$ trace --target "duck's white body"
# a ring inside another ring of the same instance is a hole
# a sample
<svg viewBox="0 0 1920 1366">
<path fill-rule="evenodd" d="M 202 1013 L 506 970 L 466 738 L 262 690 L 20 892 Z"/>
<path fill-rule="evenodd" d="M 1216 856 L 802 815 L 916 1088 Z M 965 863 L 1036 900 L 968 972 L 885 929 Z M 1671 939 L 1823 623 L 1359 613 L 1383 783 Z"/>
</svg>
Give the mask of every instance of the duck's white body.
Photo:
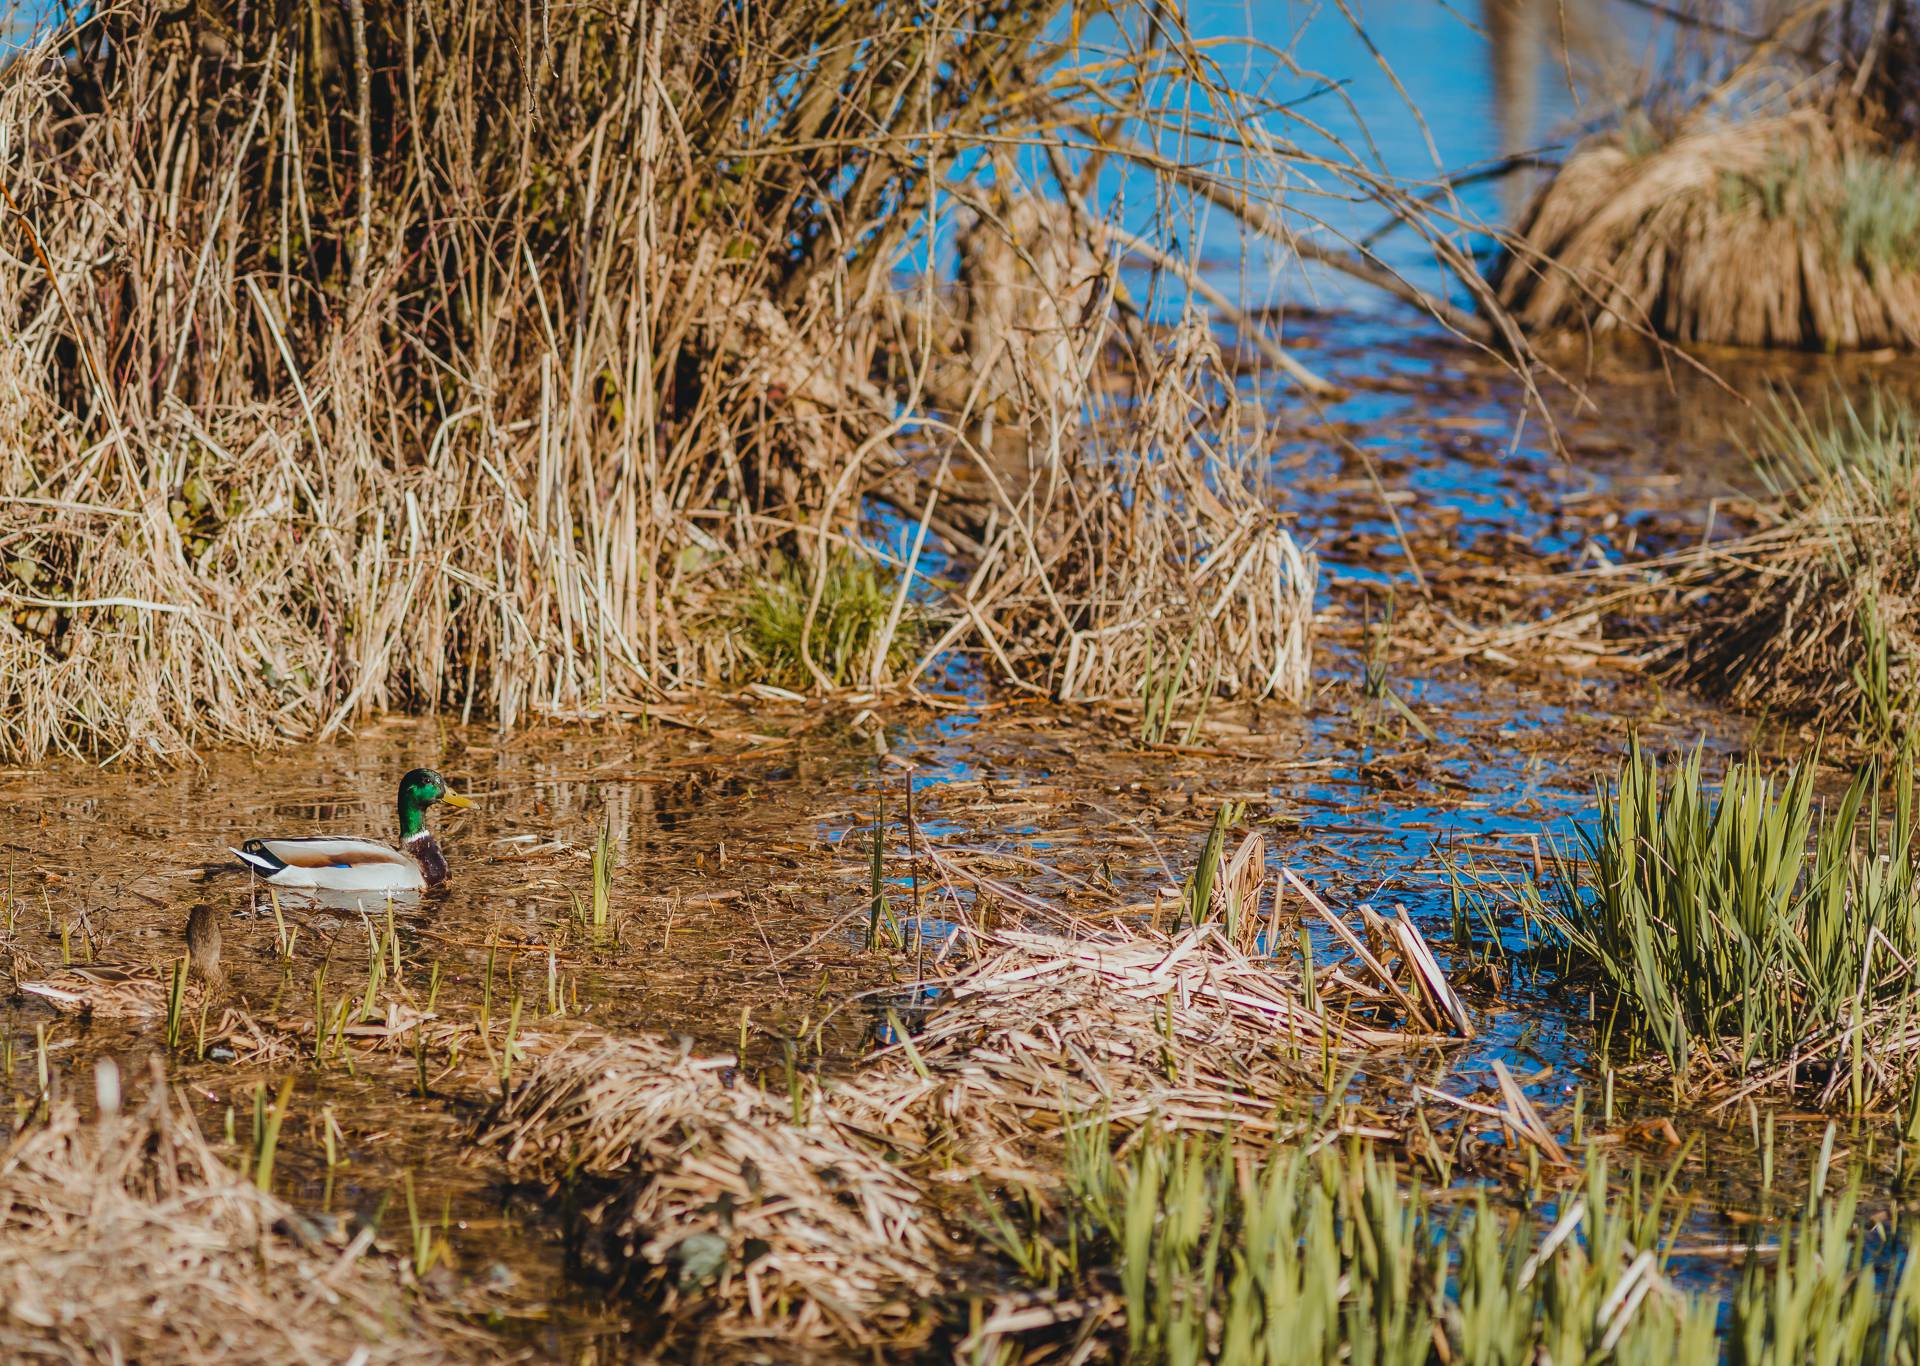
<svg viewBox="0 0 1920 1366">
<path fill-rule="evenodd" d="M 397 850 L 374 840 L 348 837 L 253 839 L 230 851 L 268 883 L 281 887 L 345 891 L 420 891 L 427 885 L 420 860 L 410 851 Z"/>
</svg>

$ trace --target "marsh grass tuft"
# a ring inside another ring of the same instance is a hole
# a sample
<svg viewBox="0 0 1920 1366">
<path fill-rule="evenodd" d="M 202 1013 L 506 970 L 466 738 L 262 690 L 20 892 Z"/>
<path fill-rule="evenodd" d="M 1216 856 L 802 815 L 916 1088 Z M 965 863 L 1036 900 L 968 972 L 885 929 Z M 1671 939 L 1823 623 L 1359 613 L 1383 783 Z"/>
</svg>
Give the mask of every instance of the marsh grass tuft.
<svg viewBox="0 0 1920 1366">
<path fill-rule="evenodd" d="M 1914 718 L 1918 684 L 1913 584 L 1920 579 L 1920 418 L 1908 404 L 1876 389 L 1860 400 L 1836 393 L 1817 414 L 1793 400 L 1779 399 L 1758 426 L 1753 459 L 1773 497 L 1771 526 L 1723 551 L 1706 550 L 1679 574 L 1685 588 L 1705 587 L 1704 607 L 1690 607 L 1687 631 L 1668 657 L 1676 671 L 1745 705 L 1813 720 L 1839 729 L 1851 726 L 1864 746 L 1890 749 Z"/>
<path fill-rule="evenodd" d="M 591 856 L 592 887 L 591 924 L 596 930 L 604 930 L 610 923 L 611 892 L 617 859 L 609 824 L 603 822 L 596 835 Z"/>
<path fill-rule="evenodd" d="M 1911 1071 L 1920 986 L 1912 965 L 1920 951 L 1920 891 L 1914 876 L 1913 762 L 1904 756 L 1888 781 L 1873 767 L 1857 775 L 1835 803 L 1816 802 L 1811 759 L 1772 777 L 1755 762 L 1731 764 L 1717 792 L 1707 781 L 1698 750 L 1665 772 L 1635 745 L 1614 782 L 1600 789 L 1597 828 L 1581 836 L 1580 860 L 1555 855 L 1544 880 L 1527 881 L 1519 889 L 1522 908 L 1572 972 L 1593 974 L 1611 991 L 1623 1029 L 1666 1059 L 1678 1076 L 1697 1066 L 1729 1079 L 1775 1068 L 1777 1079 L 1819 1083 L 1823 1102 L 1847 1096 L 1856 1109 L 1872 1103 Z"/>
<path fill-rule="evenodd" d="M 1632 132 L 1617 131 L 1590 138 L 1575 149 L 1516 226 L 1520 240 L 1495 274 L 1500 297 L 1528 325 L 1537 329 L 1645 332 L 1681 341 L 1831 350 L 1914 346 L 1920 328 L 1920 165 L 1900 144 L 1829 108 L 1804 107 L 1782 115 L 1694 121 L 1650 151 Z"/>
<path fill-rule="evenodd" d="M 896 677 L 916 659 L 921 635 L 921 615 L 909 605 L 887 638 L 899 577 L 869 553 L 843 547 L 830 554 L 810 629 L 807 621 L 814 597 L 814 571 L 810 564 L 776 557 L 770 569 L 751 578 L 737 607 L 737 633 L 745 650 L 734 671 L 740 679 L 808 690 L 816 684 L 802 651 L 803 636 L 813 659 L 834 687 L 866 682 L 873 652 L 887 636 L 881 677 Z"/>
</svg>

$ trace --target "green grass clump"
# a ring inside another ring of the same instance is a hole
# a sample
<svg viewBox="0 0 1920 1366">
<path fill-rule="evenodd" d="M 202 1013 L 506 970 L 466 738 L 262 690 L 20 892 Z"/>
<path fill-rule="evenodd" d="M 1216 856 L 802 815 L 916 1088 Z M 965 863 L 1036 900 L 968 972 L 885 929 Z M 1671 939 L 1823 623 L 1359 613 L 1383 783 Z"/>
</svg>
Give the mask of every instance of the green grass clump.
<svg viewBox="0 0 1920 1366">
<path fill-rule="evenodd" d="M 1736 1075 L 1792 1057 L 1802 1060 L 1802 1080 L 1826 1076 L 1828 1097 L 1844 1088 L 1856 1106 L 1869 1104 L 1884 1078 L 1910 1071 L 1898 1046 L 1920 1003 L 1920 895 L 1913 872 L 1913 764 L 1904 758 L 1890 786 L 1872 768 L 1858 775 L 1831 807 L 1815 803 L 1813 763 L 1798 763 L 1776 779 L 1752 763 L 1732 765 L 1718 793 L 1707 784 L 1698 751 L 1666 774 L 1635 746 L 1614 784 L 1601 788 L 1597 830 L 1582 835 L 1583 861 L 1557 860 L 1546 882 L 1522 887 L 1528 915 L 1565 949 L 1570 969 L 1594 972 L 1612 989 L 1619 1027 L 1665 1056 L 1679 1075 L 1698 1064 Z M 1869 1066 L 1882 1045 L 1888 1056 Z"/>
<path fill-rule="evenodd" d="M 1104 1125 L 1083 1120 L 1069 1128 L 1062 1229 L 1047 1237 L 1035 1232 L 1032 1201 L 1017 1215 L 997 1214 L 991 1237 L 1022 1275 L 1054 1292 L 1105 1290 L 1116 1309 L 1103 1328 L 1134 1362 L 1334 1363 L 1527 1362 L 1537 1361 L 1716 1362 L 1714 1306 L 1666 1284 L 1664 1251 L 1655 1253 L 1652 1294 L 1608 1300 L 1642 1248 L 1662 1249 L 1670 1221 L 1665 1182 L 1609 1194 L 1603 1161 L 1587 1171 L 1586 1214 L 1542 1255 L 1536 1223 L 1509 1217 L 1479 1192 L 1458 1208 L 1443 1195 L 1403 1185 L 1394 1166 L 1363 1146 L 1308 1151 L 1288 1144 L 1254 1160 L 1227 1139 L 1144 1132 L 1116 1150 Z"/>
<path fill-rule="evenodd" d="M 1910 161 L 1867 155 L 1847 158 L 1838 172 L 1835 199 L 1835 230 L 1841 259 L 1892 269 L 1908 269 L 1920 261 L 1920 171 Z"/>
<path fill-rule="evenodd" d="M 1750 207 L 1768 221 L 1790 220 L 1798 229 L 1823 243 L 1831 260 L 1868 269 L 1905 270 L 1920 262 L 1920 169 L 1912 161 L 1868 152 L 1850 152 L 1837 159 L 1815 157 L 1803 148 L 1778 152 L 1754 172 L 1724 172 L 1719 185 L 1722 211 L 1732 213 Z"/>
<path fill-rule="evenodd" d="M 1821 1171 L 1801 1212 L 1762 1234 L 1726 1292 L 1680 1289 L 1676 1245 L 1693 1209 L 1676 1191 L 1681 1161 L 1661 1173 L 1634 1166 L 1616 1181 L 1598 1150 L 1544 1219 L 1514 1211 L 1486 1189 L 1436 1191 L 1405 1183 L 1394 1165 L 1363 1145 L 1281 1145 L 1257 1156 L 1227 1137 L 1183 1136 L 1148 1128 L 1118 1145 L 1104 1122 L 1068 1121 L 1063 1179 L 1057 1202 L 1032 1194 L 990 1209 L 982 1232 L 1018 1277 L 1043 1294 L 1106 1307 L 1102 1320 L 1068 1324 L 1073 1334 L 1100 1334 L 1104 1358 L 1182 1365 L 1206 1362 L 1519 1366 L 1540 1362 L 1679 1363 L 1920 1362 L 1920 1262 L 1911 1251 L 1915 1227 L 1880 1228 L 1861 1214 L 1857 1181 L 1829 1195 Z"/>
<path fill-rule="evenodd" d="M 808 644 L 808 654 L 836 687 L 866 681 L 876 649 L 884 651 L 883 678 L 901 672 L 915 660 L 922 633 L 922 618 L 909 601 L 889 635 L 888 629 L 899 584 L 899 577 L 869 556 L 850 550 L 837 550 L 830 557 Z M 801 643 L 814 586 L 814 566 L 808 562 L 782 559 L 750 581 L 738 608 L 739 637 L 746 657 L 741 672 L 749 679 L 795 689 L 810 689 L 816 681 L 804 664 Z"/>
</svg>

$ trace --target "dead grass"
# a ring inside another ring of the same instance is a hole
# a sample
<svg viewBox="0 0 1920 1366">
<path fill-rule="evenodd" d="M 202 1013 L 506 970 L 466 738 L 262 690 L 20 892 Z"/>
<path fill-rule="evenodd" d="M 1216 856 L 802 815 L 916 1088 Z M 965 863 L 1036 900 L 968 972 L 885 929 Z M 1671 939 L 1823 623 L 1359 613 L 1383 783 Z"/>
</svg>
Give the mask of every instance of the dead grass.
<svg viewBox="0 0 1920 1366">
<path fill-rule="evenodd" d="M 1672 614 L 1686 626 L 1665 652 L 1666 664 L 1678 675 L 1747 707 L 1811 720 L 1872 747 L 1888 747 L 1902 738 L 1916 701 L 1914 582 L 1920 571 L 1920 424 L 1900 401 L 1875 393 L 1858 405 L 1838 396 L 1817 412 L 1783 404 L 1759 427 L 1755 461 L 1776 495 L 1762 510 L 1768 525 L 1741 542 L 1705 547 L 1670 564 L 1665 588 L 1680 595 Z"/>
<path fill-rule="evenodd" d="M 47 1121 L 22 1129 L 0 1162 L 0 1349 L 11 1360 L 78 1362 L 96 1360 L 193 1363 L 214 1360 L 428 1362 L 500 1358 L 499 1344 L 429 1307 L 403 1289 L 400 1269 L 374 1251 L 365 1232 L 343 1247 L 326 1244 L 301 1215 L 225 1166 L 210 1150 L 188 1114 L 158 1076 L 139 1109 L 86 1121 L 71 1104 L 57 1104 Z"/>
<path fill-rule="evenodd" d="M 683 0 L 624 10 L 560 0 L 480 9 L 439 0 L 322 6 L 297 25 L 255 5 L 125 0 L 90 8 L 0 74 L 0 757 L 177 760 L 203 745 L 323 738 L 379 709 L 441 710 L 500 721 L 601 716 L 729 677 L 739 662 L 728 604 L 774 562 L 804 567 L 799 676 L 813 689 L 899 685 L 957 649 L 1017 685 L 1077 698 L 1138 696 L 1149 657 L 1193 647 L 1180 692 L 1305 697 L 1316 565 L 1284 523 L 1284 495 L 1256 476 L 1272 416 L 1237 397 L 1240 356 L 1221 356 L 1211 328 L 1239 337 L 1255 366 L 1310 394 L 1330 389 L 1285 350 L 1271 318 L 1225 297 L 1194 264 L 1196 212 L 1231 213 L 1291 263 L 1297 249 L 1491 336 L 1374 263 L 1293 234 L 1275 196 L 1302 175 L 1372 200 L 1431 239 L 1479 299 L 1487 286 L 1416 190 L 1293 144 L 1296 87 L 1314 83 L 1280 54 L 1250 52 L 1290 86 L 1271 96 L 1165 5 L 1121 4 L 1093 37 L 1061 42 L 1064 0 L 963 0 L 926 17 L 877 0 L 762 6 Z M 827 661 L 821 612 L 835 555 L 883 541 L 901 577 L 863 658 Z M 1082 200 L 1118 146 L 1158 207 L 1152 225 Z M 1120 266 L 1139 262 L 1187 282 L 1194 295 L 1178 316 L 1128 296 Z M 971 267 L 903 281 L 964 212 Z M 919 649 L 903 651 L 902 622 L 923 595 L 931 622 Z"/>
<path fill-rule="evenodd" d="M 790 1073 L 786 1092 L 737 1074 L 733 1057 L 698 1058 L 668 1041 L 635 1037 L 546 1055 L 479 1126 L 478 1141 L 502 1147 L 510 1169 L 557 1186 L 576 1181 L 574 1230 L 594 1266 L 669 1314 L 712 1323 L 724 1336 L 896 1347 L 925 1340 L 928 1296 L 964 1291 L 968 1276 L 940 1216 L 977 1179 L 1031 1184 L 1060 1162 L 1065 1124 L 1097 1116 L 1115 1135 L 1188 1130 L 1266 1144 L 1299 1136 L 1311 1121 L 1286 1118 L 1290 1098 L 1332 1084 L 1331 1071 L 1381 1050 L 1446 1040 L 1459 1005 L 1410 921 L 1399 934 L 1370 914 L 1338 929 L 1353 959 L 1318 967 L 1310 990 L 1302 966 L 1235 948 L 1263 927 L 1268 874 L 1262 861 L 1226 857 L 1212 842 L 1219 901 L 1200 890 L 1201 919 L 1170 935 L 1142 926 L 1055 931 L 967 929 L 958 948 L 967 965 L 936 983 L 940 1003 L 905 1037 L 839 1081 Z M 1337 919 L 1294 879 L 1313 916 Z M 1355 1134 L 1390 1135 L 1358 1123 Z"/>
<path fill-rule="evenodd" d="M 526 1083 L 483 1124 L 479 1141 L 503 1145 L 509 1166 L 554 1184 L 587 1177 L 574 1226 L 586 1264 L 630 1292 L 657 1300 L 668 1315 L 714 1316 L 729 1335 L 795 1341 L 836 1338 L 855 1344 L 898 1343 L 925 1326 L 921 1300 L 938 1287 L 945 1241 L 917 1185 L 889 1163 L 881 1147 L 848 1126 L 842 1113 L 808 1081 L 791 1096 L 776 1096 L 739 1074 L 731 1058 L 699 1058 L 667 1040 L 634 1036 L 557 1054 L 535 1063 Z"/>
<path fill-rule="evenodd" d="M 1700 122 L 1665 143 L 1643 148 L 1623 134 L 1607 134 L 1579 146 L 1516 226 L 1516 241 L 1497 281 L 1502 301 L 1529 329 L 1575 333 L 1646 332 L 1681 342 L 1839 350 L 1920 346 L 1920 168 L 1906 151 L 1880 143 L 1863 125 L 1817 108 L 1719 125 Z"/>
</svg>

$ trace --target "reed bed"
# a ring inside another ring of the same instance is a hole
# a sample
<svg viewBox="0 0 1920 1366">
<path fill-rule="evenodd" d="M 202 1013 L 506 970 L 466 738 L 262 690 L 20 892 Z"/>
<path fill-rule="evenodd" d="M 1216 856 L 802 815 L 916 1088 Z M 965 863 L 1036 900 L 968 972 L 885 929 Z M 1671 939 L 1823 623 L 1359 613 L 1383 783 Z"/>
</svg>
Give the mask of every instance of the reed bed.
<svg viewBox="0 0 1920 1366">
<path fill-rule="evenodd" d="M 1117 1149 L 1098 1120 L 1081 1119 L 1048 1220 L 1030 1229 L 1015 1258 L 1058 1279 L 1057 1290 L 1001 1298 L 968 1339 L 972 1348 L 1026 1351 L 1025 1360 L 1096 1359 L 1189 1363 L 1212 1360 L 1254 1363 L 1615 1361 L 1704 1363 L 1720 1360 L 1713 1302 L 1680 1291 L 1669 1278 L 1668 1255 L 1678 1211 L 1650 1185 L 1610 1189 L 1607 1163 L 1597 1158 L 1549 1229 L 1504 1211 L 1484 1192 L 1433 1192 L 1406 1186 L 1394 1166 L 1367 1147 L 1287 1145 L 1253 1162 L 1230 1141 L 1153 1133 Z M 1835 1281 L 1873 1288 L 1856 1261 Z"/>
<path fill-rule="evenodd" d="M 1912 967 L 1920 950 L 1920 890 L 1914 879 L 1913 765 L 1904 759 L 1890 779 L 1865 771 L 1829 806 L 1816 802 L 1812 761 L 1771 776 L 1756 764 L 1733 764 L 1716 792 L 1707 782 L 1698 751 L 1667 773 L 1636 748 L 1600 798 L 1597 829 L 1583 837 L 1579 858 L 1556 857 L 1550 876 L 1520 888 L 1523 909 L 1574 972 L 1598 978 L 1612 998 L 1602 1012 L 1603 1027 L 1651 1050 L 1680 1079 L 1746 1091 L 1799 1084 L 1824 1105 L 1844 1104 L 1857 1111 L 1906 1101 L 1920 1060 L 1920 987 Z"/>
<path fill-rule="evenodd" d="M 1298 102 L 1226 80 L 1229 64 L 1163 4 L 1119 5 L 1087 48 L 1063 0 L 961 0 L 925 24 L 886 3 L 753 6 L 692 0 L 622 10 L 555 0 L 514 8 L 368 0 L 287 22 L 258 6 L 124 0 L 75 12 L 0 67 L 0 446 L 0 757 L 170 760 L 210 743 L 324 738 L 379 708 L 437 709 L 498 720 L 605 715 L 768 668 L 813 690 L 906 683 L 955 650 L 1016 686 L 1080 699 L 1137 697 L 1153 658 L 1187 654 L 1178 691 L 1305 700 L 1317 569 L 1260 465 L 1278 420 L 1248 367 L 1315 394 L 1329 390 L 1191 262 L 1197 214 L 1230 214 L 1287 262 L 1301 255 L 1393 290 L 1482 342 L 1498 330 L 1429 298 L 1369 260 L 1294 231 L 1301 192 L 1365 197 L 1428 238 L 1499 321 L 1483 280 L 1417 191 L 1288 140 Z M 1154 186 L 1157 221 L 1122 232 L 1082 195 L 1116 155 Z M 791 652 L 751 644 L 752 600 L 780 566 L 799 567 L 800 632 Z M 951 280 L 913 268 L 964 217 L 968 264 Z M 1133 299 L 1121 267 L 1139 262 L 1183 283 L 1184 298 Z"/>
<path fill-rule="evenodd" d="M 127 1360 L 186 1363 L 219 1360 L 426 1362 L 509 1358 L 500 1344 L 433 1308 L 406 1289 L 402 1270 L 373 1251 L 371 1230 L 338 1247 L 325 1242 L 308 1219 L 219 1160 L 158 1071 L 138 1109 L 119 1110 L 116 1083 L 102 1085 L 106 1107 L 86 1120 L 72 1103 L 56 1103 L 44 1120 L 21 1129 L 0 1161 L 0 1295 L 0 1347 L 10 1359 L 40 1361 Z"/>
</svg>

